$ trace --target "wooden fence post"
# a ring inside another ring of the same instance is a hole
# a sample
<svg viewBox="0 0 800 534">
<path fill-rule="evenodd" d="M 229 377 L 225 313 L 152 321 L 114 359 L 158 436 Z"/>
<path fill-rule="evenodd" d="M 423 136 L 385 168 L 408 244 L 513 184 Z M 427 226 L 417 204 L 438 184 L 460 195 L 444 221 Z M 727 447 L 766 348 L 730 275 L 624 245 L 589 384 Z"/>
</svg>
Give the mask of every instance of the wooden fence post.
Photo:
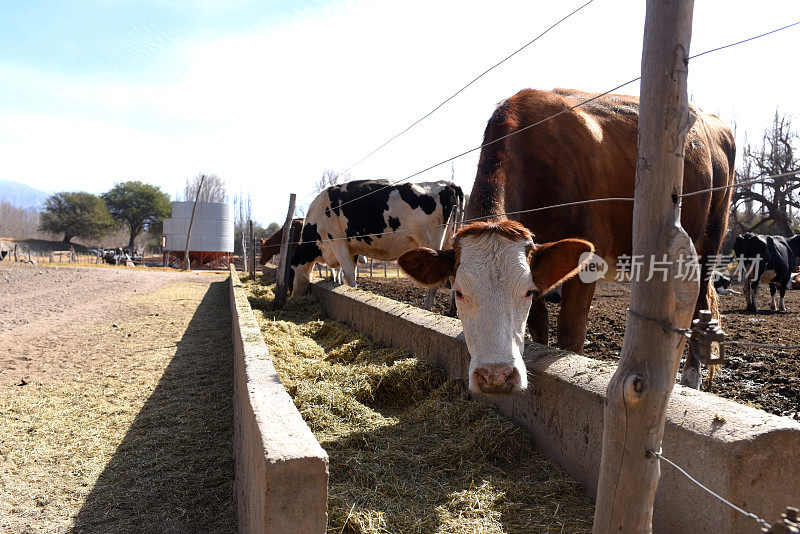
<svg viewBox="0 0 800 534">
<path fill-rule="evenodd" d="M 383 262 L 384 272 L 384 278 L 388 278 L 388 271 L 387 262 L 385 261 Z"/>
<path fill-rule="evenodd" d="M 254 236 L 253 225 L 253 221 L 249 219 L 248 223 L 249 229 L 249 233 L 248 246 L 251 247 L 251 256 L 252 254 L 251 262 L 245 266 L 245 271 L 250 271 L 251 277 L 255 278 L 255 252 L 253 234 Z"/>
<path fill-rule="evenodd" d="M 699 289 L 699 280 L 676 277 L 679 257 L 685 261 L 697 261 L 691 240 L 680 224 L 680 194 L 682 190 L 685 139 L 693 121 L 689 112 L 686 86 L 693 6 L 693 0 L 647 0 L 644 36 L 633 230 L 633 257 L 643 258 L 642 276 L 634 277 L 631 285 L 630 308 L 618 367 L 608 386 L 604 417 L 603 443 L 593 533 L 648 533 L 652 531 L 653 504 L 660 473 L 659 461 L 647 452 L 660 449 L 664 430 L 666 405 L 673 388 L 685 337 L 664 327 L 687 328 L 690 324 Z M 652 259 L 667 260 L 667 273 L 653 271 Z"/>
<path fill-rule="evenodd" d="M 257 239 L 254 228 L 251 233 L 252 251 L 253 256 L 251 261 L 252 269 L 252 277 L 255 278 L 256 268 L 258 256 L 256 251 L 257 249 L 256 245 Z"/>
<path fill-rule="evenodd" d="M 246 272 L 248 263 L 247 260 L 248 256 L 247 255 L 247 242 L 246 235 L 244 231 L 242 231 L 241 234 L 242 258 L 242 272 Z"/>
<path fill-rule="evenodd" d="M 199 198 L 202 187 L 204 181 L 205 175 L 201 173 L 201 179 L 198 188 L 196 196 L 191 214 L 189 225 L 187 231 L 187 236 L 185 249 L 184 264 L 184 270 L 191 270 L 191 262 L 189 254 L 189 250 L 190 236 L 194 217 L 196 208 Z"/>
<path fill-rule="evenodd" d="M 286 300 L 286 271 L 289 264 L 288 254 L 291 229 L 295 208 L 296 195 L 293 192 L 290 196 L 289 206 L 283 230 L 277 274 L 276 288 L 275 293 L 274 308 L 278 309 L 282 308 Z"/>
</svg>

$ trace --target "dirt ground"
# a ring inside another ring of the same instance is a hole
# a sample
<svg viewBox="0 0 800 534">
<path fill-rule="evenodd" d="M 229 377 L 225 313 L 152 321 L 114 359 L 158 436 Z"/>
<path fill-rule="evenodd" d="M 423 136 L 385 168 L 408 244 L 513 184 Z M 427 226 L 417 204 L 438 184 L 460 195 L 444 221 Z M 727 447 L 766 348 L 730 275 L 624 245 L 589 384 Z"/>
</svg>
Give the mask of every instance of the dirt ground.
<svg viewBox="0 0 800 534">
<path fill-rule="evenodd" d="M 125 268 L 48 267 L 0 262 L 0 532 L 171 532 L 230 531 L 234 530 L 231 396 L 232 385 L 230 319 L 228 311 L 226 275 L 203 273 L 188 274 Z"/>
<path fill-rule="evenodd" d="M 749 347 L 727 346 L 727 362 L 715 375 L 711 392 L 770 412 L 800 420 L 800 350 L 786 351 Z M 775 344 L 800 344 L 800 291 L 788 291 L 786 297 L 787 313 L 769 312 L 769 290 L 764 286 L 758 293 L 760 311 L 757 316 L 745 312 L 744 298 L 740 295 L 720 295 L 720 302 L 723 327 L 732 340 L 750 341 Z M 589 317 L 584 355 L 594 358 L 609 360 L 618 359 L 624 334 L 629 296 L 629 283 L 606 282 L 598 285 Z M 359 287 L 398 300 L 419 306 L 425 295 L 425 290 L 406 278 L 397 279 L 371 278 L 359 276 Z M 550 315 L 550 345 L 556 345 L 556 323 L 559 305 L 548 304 Z M 433 310 L 444 314 L 448 308 L 448 292 L 439 290 Z"/>
</svg>

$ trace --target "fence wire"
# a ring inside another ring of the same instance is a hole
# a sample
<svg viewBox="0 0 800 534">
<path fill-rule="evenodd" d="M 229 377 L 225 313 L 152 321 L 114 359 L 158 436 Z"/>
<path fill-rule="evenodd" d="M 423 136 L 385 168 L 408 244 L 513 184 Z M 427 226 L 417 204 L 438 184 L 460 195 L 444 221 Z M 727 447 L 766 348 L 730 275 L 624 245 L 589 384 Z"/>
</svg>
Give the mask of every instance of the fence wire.
<svg viewBox="0 0 800 534">
<path fill-rule="evenodd" d="M 484 71 L 439 104 L 430 111 L 401 131 L 348 167 L 343 173 L 346 173 L 359 164 L 368 158 L 430 116 L 485 75 L 537 41 L 556 27 L 592 3 L 595 0 L 589 0 L 550 26 L 539 34 L 534 38 L 513 52 Z"/>
<path fill-rule="evenodd" d="M 664 456 L 660 448 L 659 451 L 649 450 L 649 454 L 663 460 L 675 468 L 692 482 L 699 487 L 717 499 L 738 512 L 765 527 L 769 528 L 771 525 L 755 514 L 747 511 L 735 505 L 698 481 L 682 468 Z"/>
<path fill-rule="evenodd" d="M 459 222 L 467 223 L 496 218 L 511 216 L 548 210 L 596 203 L 600 202 L 619 201 L 634 202 L 634 197 L 606 197 L 608 198 L 590 199 L 563 203 L 489 215 L 467 219 Z M 320 242 L 345 241 L 368 237 L 379 237 L 384 235 L 438 228 L 449 226 L 453 222 L 446 222 L 438 224 L 366 234 L 362 234 L 338 238 L 322 238 Z M 703 189 L 693 192 L 677 195 L 682 198 L 715 191 L 759 183 L 764 183 L 768 180 L 780 177 L 800 174 L 800 169 L 787 173 L 767 176 L 752 180 L 734 183 L 729 185 Z M 347 201 L 334 207 L 326 207 L 326 209 L 340 209 Z M 291 245 L 299 245 L 303 241 L 292 241 Z M 323 209 L 314 213 L 323 213 Z"/>
</svg>

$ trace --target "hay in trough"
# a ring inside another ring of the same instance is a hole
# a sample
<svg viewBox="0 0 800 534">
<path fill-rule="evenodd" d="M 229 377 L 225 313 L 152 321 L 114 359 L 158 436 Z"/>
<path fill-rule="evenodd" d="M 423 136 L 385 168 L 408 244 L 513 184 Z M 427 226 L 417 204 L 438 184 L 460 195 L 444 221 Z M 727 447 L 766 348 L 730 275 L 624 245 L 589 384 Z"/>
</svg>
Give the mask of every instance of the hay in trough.
<svg viewBox="0 0 800 534">
<path fill-rule="evenodd" d="M 273 286 L 268 278 L 263 285 L 245 281 L 275 367 L 298 409 L 330 457 L 329 532 L 387 533 L 416 532 L 472 533 L 529 532 L 590 532 L 594 505 L 560 467 L 542 457 L 533 447 L 530 436 L 498 413 L 489 403 L 469 399 L 460 380 L 447 378 L 440 369 L 411 357 L 408 351 L 392 349 L 357 333 L 342 323 L 326 318 L 314 297 L 292 298 L 282 311 L 272 311 Z"/>
</svg>

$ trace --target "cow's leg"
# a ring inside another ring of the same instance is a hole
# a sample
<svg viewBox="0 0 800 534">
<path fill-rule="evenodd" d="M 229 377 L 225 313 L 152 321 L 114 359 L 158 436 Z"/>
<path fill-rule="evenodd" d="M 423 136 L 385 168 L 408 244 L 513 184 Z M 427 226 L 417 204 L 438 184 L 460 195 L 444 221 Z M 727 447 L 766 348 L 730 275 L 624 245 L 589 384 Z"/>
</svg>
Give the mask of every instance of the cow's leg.
<svg viewBox="0 0 800 534">
<path fill-rule="evenodd" d="M 451 290 L 453 283 L 453 278 L 451 277 L 447 284 L 447 289 L 450 290 L 449 295 L 449 308 L 447 314 L 451 317 L 456 317 L 457 313 L 457 308 L 456 304 L 455 293 Z"/>
<path fill-rule="evenodd" d="M 559 348 L 581 354 L 583 349 L 585 338 L 588 315 L 595 289 L 595 283 L 587 284 L 583 283 L 578 277 L 574 277 L 563 284 L 562 291 L 562 300 L 558 318 L 558 344 Z"/>
<path fill-rule="evenodd" d="M 777 292 L 776 284 L 772 283 L 769 284 L 771 300 L 770 305 L 770 310 L 772 311 L 776 311 L 777 307 L 776 302 L 776 290 Z"/>
<path fill-rule="evenodd" d="M 701 366 L 700 361 L 695 353 L 691 344 L 689 344 L 689 348 L 681 375 L 680 384 L 695 389 L 699 389 L 702 376 Z M 698 315 L 700 309 L 710 309 L 713 318 L 719 320 L 718 301 L 716 297 L 716 292 L 710 280 L 706 280 L 702 277 L 706 274 L 701 272 L 701 280 L 698 300 L 694 314 L 695 319 Z"/>
<path fill-rule="evenodd" d="M 748 306 L 748 311 L 751 311 L 753 313 L 758 313 L 757 298 L 757 294 L 759 287 L 759 282 L 757 279 L 750 282 L 750 286 L 751 290 L 750 292 L 751 300 L 750 304 Z"/>
<path fill-rule="evenodd" d="M 743 284 L 743 295 L 745 299 L 746 309 L 748 312 L 751 311 L 751 301 L 752 297 L 751 296 L 752 292 L 750 280 L 745 277 Z"/>
<path fill-rule="evenodd" d="M 549 345 L 549 340 L 548 336 L 549 330 L 549 313 L 543 296 L 535 295 L 532 302 L 527 321 L 528 327 L 532 340 L 543 345 Z"/>
<path fill-rule="evenodd" d="M 719 253 L 724 235 L 727 229 L 728 209 L 730 201 L 731 190 L 727 189 L 717 207 L 712 204 L 709 216 L 709 223 L 704 234 L 695 245 L 700 267 L 700 286 L 696 305 L 693 317 L 698 318 L 700 310 L 705 309 L 710 311 L 713 319 L 716 319 L 721 325 L 721 319 L 718 296 L 711 280 L 711 271 L 714 267 L 713 262 L 709 262 L 710 257 Z M 701 370 L 698 356 L 693 349 L 692 344 L 689 344 L 689 348 L 679 383 L 699 390 L 701 378 Z M 713 376 L 716 367 L 709 368 L 708 387 L 710 389 Z M 712 351 L 718 353 L 720 347 L 714 343 Z M 713 180 L 716 186 L 717 180 Z M 730 182 L 729 178 L 726 182 Z"/>
<path fill-rule="evenodd" d="M 785 295 L 787 287 L 787 283 L 782 283 L 780 287 L 780 297 L 778 310 L 782 312 L 786 312 L 787 310 L 785 303 Z"/>
<path fill-rule="evenodd" d="M 429 311 L 431 310 L 439 286 L 429 287 L 425 298 L 422 304 L 422 309 Z"/>
<path fill-rule="evenodd" d="M 347 245 L 340 242 L 332 243 L 331 248 L 334 255 L 339 263 L 343 277 L 347 284 L 352 287 L 356 287 L 355 263 Z"/>
</svg>

